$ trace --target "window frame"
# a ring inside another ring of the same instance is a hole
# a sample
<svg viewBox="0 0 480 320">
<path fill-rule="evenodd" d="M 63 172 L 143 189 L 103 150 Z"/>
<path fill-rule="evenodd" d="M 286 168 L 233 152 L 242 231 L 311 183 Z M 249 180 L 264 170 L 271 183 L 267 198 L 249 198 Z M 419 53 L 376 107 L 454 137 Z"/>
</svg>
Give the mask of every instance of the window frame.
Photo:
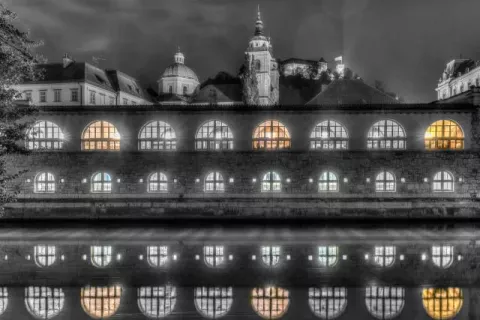
<svg viewBox="0 0 480 320">
<path fill-rule="evenodd" d="M 308 301 L 310 309 L 314 315 L 322 319 L 330 320 L 335 319 L 341 316 L 345 311 L 348 303 L 347 292 L 347 288 L 343 287 L 323 287 L 319 288 L 315 287 L 310 287 L 308 294 Z"/>
<path fill-rule="evenodd" d="M 142 286 L 137 289 L 137 302 L 139 309 L 145 317 L 157 319 L 167 317 L 174 311 L 177 299 L 177 291 L 176 287 L 169 284 L 162 286 Z"/>
<path fill-rule="evenodd" d="M 108 172 L 100 171 L 95 173 L 94 173 L 91 178 L 91 182 L 90 191 L 92 193 L 101 193 L 99 194 L 106 193 L 112 193 L 113 187 L 113 181 L 112 177 Z M 100 180 L 95 180 L 95 178 L 99 175 L 101 176 Z M 100 185 L 100 188 L 96 187 Z"/>
<path fill-rule="evenodd" d="M 348 150 L 349 146 L 349 135 L 347 130 L 345 126 L 341 123 L 335 120 L 324 120 L 316 125 L 311 132 L 310 137 L 310 150 L 319 150 L 323 151 L 334 150 Z M 323 137 L 325 132 L 329 137 Z"/>
<path fill-rule="evenodd" d="M 79 89 L 75 88 L 70 89 L 71 91 L 71 102 L 79 102 Z"/>
<path fill-rule="evenodd" d="M 397 186 L 396 177 L 395 175 L 392 171 L 388 170 L 383 170 L 378 173 L 377 174 L 375 178 L 375 192 L 382 193 L 393 193 L 397 191 Z M 393 179 L 388 179 L 391 177 Z"/>
<path fill-rule="evenodd" d="M 462 309 L 465 297 L 461 288 L 455 287 L 449 287 L 443 288 L 424 288 L 422 291 L 422 304 L 428 316 L 432 319 L 442 320 L 445 319 L 454 319 Z M 451 310 L 443 310 L 442 306 L 446 302 L 447 307 L 452 306 L 457 308 Z M 435 313 L 438 305 L 440 305 L 439 312 L 440 314 L 438 316 L 432 313 L 432 308 Z M 437 296 L 436 292 L 442 290 Z"/>
<path fill-rule="evenodd" d="M 381 320 L 393 319 L 401 314 L 405 306 L 405 288 L 396 286 L 370 286 L 365 289 L 365 302 L 368 312 L 374 317 Z M 389 304 L 388 308 L 384 307 Z"/>
<path fill-rule="evenodd" d="M 108 121 L 102 120 L 94 120 L 87 125 L 83 131 L 81 137 L 81 150 L 89 152 L 102 151 L 102 152 L 109 151 L 120 151 L 121 143 L 121 136 L 116 126 L 112 123 Z"/>
<path fill-rule="evenodd" d="M 281 176 L 275 171 L 268 171 L 268 172 L 264 174 L 261 183 L 261 192 L 268 193 L 278 193 L 282 192 L 283 185 L 282 182 Z"/>
<path fill-rule="evenodd" d="M 218 171 L 211 171 L 205 175 L 204 186 L 204 192 L 207 193 L 224 193 L 225 191 L 225 180 L 223 177 L 222 173 Z"/>
<path fill-rule="evenodd" d="M 81 304 L 84 311 L 91 317 L 97 319 L 105 319 L 113 316 L 119 309 L 121 302 L 123 288 L 119 286 L 93 286 L 88 285 L 81 288 Z M 96 309 L 96 305 L 100 299 L 101 309 Z M 94 309 L 92 311 L 92 304 Z M 109 307 L 113 306 L 113 308 Z"/>
<path fill-rule="evenodd" d="M 450 119 L 439 119 L 430 124 L 425 131 L 424 140 L 425 150 L 430 151 L 460 151 L 465 150 L 465 132 L 462 127 L 457 121 Z M 453 132 L 457 133 L 456 137 L 451 137 L 453 134 Z M 458 135 L 460 132 L 460 138 Z M 453 143 L 454 147 L 451 147 Z M 461 146 L 457 146 L 458 143 Z"/>
<path fill-rule="evenodd" d="M 215 268 L 220 267 L 224 265 L 226 261 L 226 257 L 225 259 L 226 253 L 225 246 L 221 245 L 207 245 L 203 247 L 203 252 L 205 264 L 209 267 Z"/>
<path fill-rule="evenodd" d="M 90 247 L 90 260 L 93 266 L 97 268 L 105 268 L 109 266 L 112 262 L 113 260 L 113 247 L 108 245 L 93 245 L 91 246 Z"/>
<path fill-rule="evenodd" d="M 396 260 L 396 246 L 390 245 L 381 245 L 377 246 L 374 246 L 373 259 L 375 265 L 382 268 L 389 267 L 393 266 Z"/>
<path fill-rule="evenodd" d="M 168 253 L 169 251 L 169 247 L 165 245 L 150 245 L 146 247 L 147 255 L 147 261 L 150 266 L 156 268 L 163 267 L 167 265 L 169 261 L 169 257 Z"/>
<path fill-rule="evenodd" d="M 264 245 L 260 247 L 261 259 L 263 264 L 269 267 L 275 267 L 279 265 L 282 252 L 282 250 L 281 246 L 271 245 Z"/>
<path fill-rule="evenodd" d="M 442 269 L 446 269 L 452 266 L 454 259 L 454 251 L 455 249 L 453 245 L 446 244 L 442 244 L 440 245 L 432 245 L 431 250 L 432 263 L 436 266 Z"/>
<path fill-rule="evenodd" d="M 147 181 L 147 192 L 150 193 L 168 193 L 168 179 L 166 174 L 160 171 L 155 171 L 157 172 L 153 172 L 148 176 Z M 157 178 L 156 180 L 152 180 L 155 175 Z M 156 186 L 153 189 L 152 186 Z"/>
<path fill-rule="evenodd" d="M 338 263 L 339 257 L 339 248 L 338 246 L 330 245 L 322 245 L 317 247 L 318 256 L 317 254 L 317 256 L 320 266 L 326 268 L 333 267 Z"/>
<path fill-rule="evenodd" d="M 290 296 L 289 291 L 283 288 L 274 286 L 259 288 L 254 288 L 251 293 L 251 304 L 255 312 L 261 317 L 265 319 L 279 319 L 287 313 L 290 303 Z M 269 308 L 265 308 L 266 305 Z"/>
<path fill-rule="evenodd" d="M 37 173 L 34 179 L 34 193 L 41 194 L 52 194 L 56 192 L 56 181 L 55 176 L 53 173 L 46 171 L 42 172 Z M 40 179 L 44 179 L 45 180 L 40 180 Z"/>
<path fill-rule="evenodd" d="M 266 120 L 256 126 L 253 132 L 252 139 L 252 149 L 260 151 L 270 151 L 287 150 L 291 149 L 292 139 L 290 132 L 287 127 L 281 122 L 277 120 Z M 268 137 L 269 132 L 272 137 Z"/>
<path fill-rule="evenodd" d="M 47 267 L 48 267 L 54 264 L 56 260 L 56 255 L 57 253 L 56 246 L 52 245 L 45 245 L 41 244 L 43 245 L 35 245 L 34 248 L 34 260 L 37 266 L 42 267 L 40 268 Z"/>
<path fill-rule="evenodd" d="M 62 89 L 55 89 L 53 90 L 54 94 L 54 101 L 52 102 L 56 103 L 60 103 L 61 101 L 61 97 Z"/>
<path fill-rule="evenodd" d="M 234 146 L 234 136 L 232 131 L 230 127 L 224 122 L 220 120 L 208 120 L 200 125 L 200 126 L 197 130 L 195 137 L 195 150 L 200 151 L 224 151 L 233 150 Z M 221 137 L 217 139 L 217 133 L 220 133 Z"/>
<path fill-rule="evenodd" d="M 375 122 L 369 129 L 367 135 L 367 149 L 372 151 L 393 150 L 407 150 L 407 134 L 405 128 L 398 121 L 391 119 L 382 119 Z"/>
<path fill-rule="evenodd" d="M 25 288 L 25 302 L 26 308 L 31 315 L 38 319 L 51 319 L 55 317 L 60 314 L 63 310 L 65 303 L 65 295 L 62 288 L 56 288 L 41 286 L 30 286 Z"/>
<path fill-rule="evenodd" d="M 318 192 L 323 193 L 339 192 L 340 183 L 339 182 L 339 178 L 335 171 L 326 170 L 328 171 L 323 171 L 320 175 L 318 182 Z M 331 187 L 334 186 L 334 188 Z"/>
<path fill-rule="evenodd" d="M 207 318 L 213 319 L 217 319 L 222 317 L 228 314 L 231 309 L 233 302 L 233 287 L 194 287 L 194 301 L 195 307 L 199 313 L 203 316 Z"/>
<path fill-rule="evenodd" d="M 436 193 L 455 192 L 455 178 L 452 172 L 446 170 L 442 170 L 435 173 L 433 178 L 432 181 L 432 190 L 435 194 Z M 446 176 L 451 178 L 451 180 L 447 179 Z M 447 186 L 451 185 L 451 188 Z"/>
<path fill-rule="evenodd" d="M 177 148 L 177 138 L 176 133 L 174 129 L 169 123 L 159 120 L 154 120 L 148 122 L 143 125 L 139 132 L 138 137 L 138 150 L 143 151 L 175 151 Z"/>
<path fill-rule="evenodd" d="M 38 120 L 29 128 L 25 136 L 25 144 L 26 148 L 30 150 L 39 151 L 62 150 L 65 142 L 65 136 L 62 129 L 55 123 L 51 121 L 45 120 Z"/>
</svg>

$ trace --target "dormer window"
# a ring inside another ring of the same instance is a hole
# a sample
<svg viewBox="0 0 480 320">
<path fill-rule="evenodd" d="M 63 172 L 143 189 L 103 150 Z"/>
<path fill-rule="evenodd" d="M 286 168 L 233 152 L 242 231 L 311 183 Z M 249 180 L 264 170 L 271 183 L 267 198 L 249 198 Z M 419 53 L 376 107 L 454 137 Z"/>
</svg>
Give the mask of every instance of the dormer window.
<svg viewBox="0 0 480 320">
<path fill-rule="evenodd" d="M 105 83 L 105 80 L 101 77 L 99 75 L 95 74 L 96 79 L 101 83 L 103 83 L 101 84 Z"/>
</svg>

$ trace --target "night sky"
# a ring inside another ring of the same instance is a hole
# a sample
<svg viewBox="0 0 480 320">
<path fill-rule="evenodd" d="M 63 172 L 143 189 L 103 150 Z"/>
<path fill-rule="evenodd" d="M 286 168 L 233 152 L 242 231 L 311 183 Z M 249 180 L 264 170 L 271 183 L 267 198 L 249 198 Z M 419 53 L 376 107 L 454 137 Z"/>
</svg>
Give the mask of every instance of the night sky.
<svg viewBox="0 0 480 320">
<path fill-rule="evenodd" d="M 186 56 L 186 64 L 192 68 L 203 81 L 221 71 L 236 74 L 242 62 L 249 39 L 253 35 L 257 3 L 261 7 L 266 34 L 272 37 L 275 57 L 283 59 L 293 57 L 311 59 L 323 57 L 331 64 L 336 56 L 343 55 L 345 64 L 371 84 L 377 79 L 383 81 L 388 89 L 404 97 L 407 102 L 429 102 L 436 99 L 435 87 L 447 61 L 461 56 L 480 60 L 479 0 L 213 0 L 3 0 L 9 8 L 18 13 L 21 27 L 29 29 L 35 39 L 43 39 L 45 44 L 39 51 L 51 62 L 59 62 L 64 52 L 68 52 L 78 61 L 92 61 L 92 56 L 104 58 L 100 67 L 118 69 L 156 87 L 155 83 L 166 67 L 173 62 L 173 55 L 179 45 Z"/>
</svg>

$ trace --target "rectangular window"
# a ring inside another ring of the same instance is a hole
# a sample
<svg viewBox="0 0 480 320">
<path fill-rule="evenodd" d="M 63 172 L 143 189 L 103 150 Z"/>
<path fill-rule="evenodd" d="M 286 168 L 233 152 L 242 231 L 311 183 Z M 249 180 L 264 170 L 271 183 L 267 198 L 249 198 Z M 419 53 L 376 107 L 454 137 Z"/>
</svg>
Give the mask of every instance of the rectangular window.
<svg viewBox="0 0 480 320">
<path fill-rule="evenodd" d="M 123 105 L 128 105 L 128 99 L 125 99 L 124 97 L 123 101 Z"/>
<path fill-rule="evenodd" d="M 115 105 L 115 98 L 114 97 L 110 97 L 110 105 Z"/>
<path fill-rule="evenodd" d="M 27 101 L 32 101 L 32 91 L 25 91 L 25 97 Z"/>
<path fill-rule="evenodd" d="M 54 89 L 54 102 L 61 102 L 61 89 Z"/>
<path fill-rule="evenodd" d="M 132 105 L 136 105 L 138 104 L 134 101 L 132 101 Z"/>
<path fill-rule="evenodd" d="M 91 104 L 95 105 L 96 103 L 96 92 L 92 91 L 90 91 L 90 104 Z"/>
<path fill-rule="evenodd" d="M 105 105 L 106 103 L 106 98 L 105 94 L 100 94 L 100 104 Z"/>
<path fill-rule="evenodd" d="M 42 90 L 38 93 L 40 94 L 40 99 L 39 99 L 41 103 L 45 103 L 47 102 L 46 99 L 46 90 Z"/>
<path fill-rule="evenodd" d="M 73 102 L 77 102 L 79 101 L 78 90 L 79 89 L 72 89 L 71 92 L 71 101 Z"/>
</svg>

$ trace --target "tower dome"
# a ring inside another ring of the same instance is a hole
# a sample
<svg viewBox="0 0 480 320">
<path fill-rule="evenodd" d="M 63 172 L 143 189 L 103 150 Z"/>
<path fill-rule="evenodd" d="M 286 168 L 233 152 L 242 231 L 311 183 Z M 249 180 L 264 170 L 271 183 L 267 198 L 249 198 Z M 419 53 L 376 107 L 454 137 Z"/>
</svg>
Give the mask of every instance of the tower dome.
<svg viewBox="0 0 480 320">
<path fill-rule="evenodd" d="M 177 95 L 188 96 L 194 93 L 199 84 L 199 80 L 196 74 L 192 69 L 185 65 L 185 57 L 179 48 L 174 57 L 174 63 L 167 67 L 161 76 L 158 82 L 159 84 L 159 90 L 158 90 L 160 94 L 173 94 Z"/>
</svg>

